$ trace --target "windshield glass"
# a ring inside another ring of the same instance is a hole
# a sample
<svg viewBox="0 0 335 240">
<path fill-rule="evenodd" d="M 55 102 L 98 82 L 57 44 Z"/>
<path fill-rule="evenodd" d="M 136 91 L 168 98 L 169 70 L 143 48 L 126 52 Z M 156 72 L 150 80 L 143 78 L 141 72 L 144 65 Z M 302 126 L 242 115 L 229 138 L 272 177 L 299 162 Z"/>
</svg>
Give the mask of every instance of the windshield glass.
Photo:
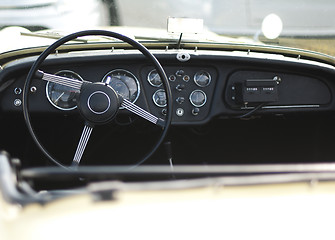
<svg viewBox="0 0 335 240">
<path fill-rule="evenodd" d="M 209 33 L 222 36 L 227 38 L 215 38 L 219 42 L 228 42 L 262 44 L 291 47 L 314 51 L 334 56 L 335 52 L 334 44 L 335 40 L 335 2 L 330 0 L 299 0 L 295 1 L 279 0 L 274 1 L 254 0 L 238 0 L 234 1 L 222 0 L 126 0 L 87 0 L 83 3 L 79 0 L 35 0 L 31 1 L 23 0 L 0 0 L 0 52 L 31 46 L 47 45 L 55 40 L 27 37 L 23 40 L 21 34 L 23 32 L 28 33 L 41 30 L 52 29 L 53 38 L 78 30 L 98 28 L 109 28 L 116 25 L 119 32 L 135 36 L 138 40 L 154 38 L 166 39 L 167 21 L 168 17 L 203 19 L 203 33 L 199 39 L 199 34 L 194 34 L 194 41 L 209 41 Z M 137 28 L 136 32 L 121 30 L 120 26 Z M 183 41 L 189 41 L 193 38 L 189 37 Z M 163 29 L 162 33 L 156 30 Z"/>
</svg>

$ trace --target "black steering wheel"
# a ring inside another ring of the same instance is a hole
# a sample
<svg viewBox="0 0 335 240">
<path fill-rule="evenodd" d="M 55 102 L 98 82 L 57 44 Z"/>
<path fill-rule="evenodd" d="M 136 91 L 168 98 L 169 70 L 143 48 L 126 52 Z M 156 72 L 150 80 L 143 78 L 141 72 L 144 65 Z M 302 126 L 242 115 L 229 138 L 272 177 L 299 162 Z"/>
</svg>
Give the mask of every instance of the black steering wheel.
<svg viewBox="0 0 335 240">
<path fill-rule="evenodd" d="M 30 134 L 41 151 L 53 162 L 61 167 L 68 168 L 50 154 L 42 144 L 36 135 L 30 120 L 28 95 L 31 81 L 36 78 L 73 88 L 78 91 L 78 95 L 77 99 L 79 112 L 85 121 L 85 125 L 76 150 L 71 166 L 75 168 L 79 165 L 94 126 L 108 123 L 114 119 L 121 107 L 163 128 L 160 137 L 153 147 L 143 158 L 138 161 L 135 165 L 140 165 L 150 157 L 158 148 L 166 136 L 172 117 L 172 98 L 171 91 L 167 77 L 159 61 L 150 53 L 148 49 L 138 42 L 123 35 L 113 32 L 101 30 L 87 30 L 68 35 L 58 40 L 41 53 L 41 54 L 33 64 L 28 74 L 24 85 L 23 96 L 23 110 L 24 118 Z M 39 69 L 44 60 L 60 46 L 67 42 L 75 39 L 79 37 L 89 36 L 90 35 L 97 35 L 111 37 L 124 41 L 140 51 L 144 55 L 153 63 L 161 79 L 165 89 L 167 101 L 167 113 L 165 119 L 159 118 L 150 113 L 124 98 L 113 89 L 108 83 L 84 81 L 59 76 L 42 72 Z"/>
</svg>

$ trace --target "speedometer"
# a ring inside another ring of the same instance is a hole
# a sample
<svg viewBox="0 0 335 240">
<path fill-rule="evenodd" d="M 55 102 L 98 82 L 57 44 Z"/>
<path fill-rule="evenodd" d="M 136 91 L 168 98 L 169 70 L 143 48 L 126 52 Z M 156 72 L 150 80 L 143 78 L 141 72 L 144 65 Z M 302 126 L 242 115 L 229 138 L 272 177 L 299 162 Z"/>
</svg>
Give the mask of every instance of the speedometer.
<svg viewBox="0 0 335 240">
<path fill-rule="evenodd" d="M 122 69 L 117 69 L 107 73 L 102 80 L 102 82 L 104 82 L 111 86 L 114 90 L 124 98 L 134 103 L 138 99 L 140 92 L 140 87 L 139 82 L 135 76 L 130 72 L 126 70 Z"/>
<path fill-rule="evenodd" d="M 79 90 L 59 84 L 51 82 L 48 82 L 46 86 L 46 92 L 47 98 L 52 105 L 57 108 L 61 110 L 72 110 L 76 108 L 77 107 L 76 94 Z M 83 81 L 83 80 L 80 75 L 72 71 L 68 70 L 63 70 L 56 73 L 54 74 L 56 75 L 69 78 Z"/>
</svg>

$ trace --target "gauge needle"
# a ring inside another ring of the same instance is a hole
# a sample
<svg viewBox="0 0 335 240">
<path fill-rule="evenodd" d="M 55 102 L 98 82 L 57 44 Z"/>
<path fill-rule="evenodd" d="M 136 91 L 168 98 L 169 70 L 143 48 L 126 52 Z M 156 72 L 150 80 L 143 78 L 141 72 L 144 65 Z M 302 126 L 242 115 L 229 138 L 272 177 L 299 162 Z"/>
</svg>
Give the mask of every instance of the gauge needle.
<svg viewBox="0 0 335 240">
<path fill-rule="evenodd" d="M 156 78 L 158 75 L 158 73 L 156 73 L 153 77 L 152 79 L 156 79 Z"/>
<path fill-rule="evenodd" d="M 60 99 L 65 93 L 66 92 L 62 92 L 62 94 L 55 100 L 55 104 L 56 102 L 57 104 Z"/>
</svg>

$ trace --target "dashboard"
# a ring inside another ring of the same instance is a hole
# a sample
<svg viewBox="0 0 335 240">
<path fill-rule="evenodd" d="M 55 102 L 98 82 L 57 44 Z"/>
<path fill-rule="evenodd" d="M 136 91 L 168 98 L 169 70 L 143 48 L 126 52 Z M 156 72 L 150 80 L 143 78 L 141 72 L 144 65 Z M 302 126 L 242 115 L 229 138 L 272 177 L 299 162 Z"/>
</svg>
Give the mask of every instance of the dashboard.
<svg viewBox="0 0 335 240">
<path fill-rule="evenodd" d="M 165 164 L 173 157 L 174 164 L 213 164 L 307 162 L 334 161 L 332 142 L 328 140 L 335 134 L 335 127 L 333 123 L 335 84 L 335 67 L 324 63 L 274 54 L 204 50 L 153 50 L 152 53 L 157 57 L 166 73 L 172 94 L 172 122 L 164 143 L 146 163 L 151 164 Z M 81 81 L 102 82 L 111 86 L 119 95 L 159 118 L 165 119 L 167 110 L 165 89 L 154 65 L 137 51 L 124 49 L 116 50 L 77 51 L 55 54 L 48 57 L 40 68 L 45 73 L 71 78 Z M 77 90 L 70 87 L 66 87 L 36 78 L 32 80 L 29 90 L 29 110 L 33 118 L 33 126 L 43 144 L 59 159 L 64 159 L 63 164 L 70 165 L 81 134 L 84 123 L 77 107 Z M 162 129 L 140 118 L 121 106 L 115 119 L 109 125 L 96 127 L 83 157 L 82 164 L 134 164 L 139 158 L 147 153 L 160 134 Z M 28 71 L 37 57 L 25 57 L 5 63 L 0 73 L 0 95 L 1 131 L 4 137 L 0 141 L 0 146 L 24 161 L 24 166 L 34 166 L 49 162 L 32 140 L 24 121 L 22 112 L 23 88 Z"/>
<path fill-rule="evenodd" d="M 222 55 L 208 51 L 158 51 L 154 53 L 161 63 L 168 77 L 173 99 L 173 111 L 172 124 L 181 125 L 192 125 L 203 124 L 218 116 L 222 116 L 227 118 L 239 116 L 262 104 L 262 108 L 258 110 L 259 114 L 276 113 L 330 111 L 334 108 L 334 68 L 329 65 L 289 58 L 279 59 L 273 54 L 264 59 L 255 54 L 251 55 L 242 54 Z M 163 118 L 166 114 L 166 94 L 161 80 L 154 67 L 140 54 L 130 50 L 121 50 L 117 53 L 108 51 L 78 52 L 54 55 L 48 58 L 42 68 L 44 72 L 76 79 L 94 82 L 106 82 L 123 97 L 145 109 L 157 116 Z M 68 87 L 35 79 L 30 90 L 30 110 L 34 112 L 46 113 L 71 114 L 76 113 L 76 91 Z M 2 90 L 0 107 L 2 112 L 17 112 L 22 111 L 22 89 L 28 70 L 34 59 L 30 57 L 9 63 L 3 69 L 0 76 Z M 120 112 L 127 112 L 122 108 Z"/>
</svg>

